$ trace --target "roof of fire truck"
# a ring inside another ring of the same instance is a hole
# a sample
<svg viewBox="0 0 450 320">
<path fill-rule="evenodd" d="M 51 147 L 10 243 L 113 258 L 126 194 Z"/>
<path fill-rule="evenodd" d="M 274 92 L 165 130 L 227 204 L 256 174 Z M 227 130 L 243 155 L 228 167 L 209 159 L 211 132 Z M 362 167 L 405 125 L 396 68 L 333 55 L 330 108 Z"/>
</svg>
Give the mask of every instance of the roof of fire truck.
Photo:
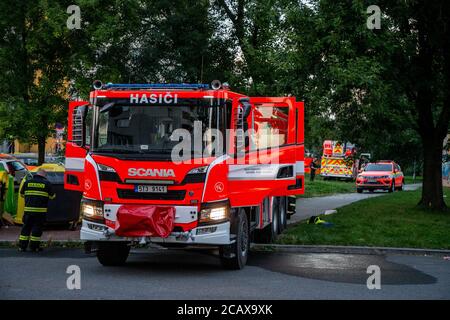
<svg viewBox="0 0 450 320">
<path fill-rule="evenodd" d="M 169 84 L 158 83 L 142 84 L 115 84 L 111 83 L 103 84 L 100 81 L 96 80 L 93 85 L 94 89 L 90 94 L 90 98 L 124 98 L 128 97 L 132 94 L 147 94 L 151 93 L 160 94 L 176 94 L 181 98 L 218 98 L 229 99 L 246 97 L 246 96 L 229 90 L 229 85 L 226 83 L 221 83 L 218 81 L 214 81 L 210 84 Z"/>
</svg>

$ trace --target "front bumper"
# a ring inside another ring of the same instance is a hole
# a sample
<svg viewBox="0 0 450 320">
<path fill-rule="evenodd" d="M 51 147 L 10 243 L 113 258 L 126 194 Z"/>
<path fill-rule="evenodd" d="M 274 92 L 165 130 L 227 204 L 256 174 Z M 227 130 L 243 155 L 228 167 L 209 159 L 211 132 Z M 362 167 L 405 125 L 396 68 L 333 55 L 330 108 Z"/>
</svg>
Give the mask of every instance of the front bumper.
<svg viewBox="0 0 450 320">
<path fill-rule="evenodd" d="M 197 244 L 206 245 L 227 245 L 232 243 L 230 236 L 230 222 L 226 222 L 213 225 L 199 226 L 189 231 L 181 232 L 172 232 L 167 238 L 151 237 L 129 237 L 125 238 L 116 236 L 113 229 L 109 228 L 105 225 L 94 222 L 83 220 L 80 235 L 80 240 L 91 241 L 120 241 L 149 242 L 161 244 L 176 244 L 193 245 Z"/>
<path fill-rule="evenodd" d="M 390 188 L 390 186 L 388 185 L 376 185 L 371 184 L 367 185 L 357 185 L 358 190 L 359 189 L 370 190 L 389 190 Z"/>
<path fill-rule="evenodd" d="M 392 184 L 392 180 L 388 179 L 377 179 L 377 181 L 372 183 L 368 183 L 366 180 L 360 181 L 362 180 L 357 180 L 356 183 L 356 187 L 360 189 L 373 190 L 381 189 L 384 190 L 389 190 Z"/>
<path fill-rule="evenodd" d="M 323 177 L 340 178 L 352 179 L 353 177 L 353 175 L 351 174 L 341 174 L 325 173 L 321 173 L 320 175 Z"/>
</svg>

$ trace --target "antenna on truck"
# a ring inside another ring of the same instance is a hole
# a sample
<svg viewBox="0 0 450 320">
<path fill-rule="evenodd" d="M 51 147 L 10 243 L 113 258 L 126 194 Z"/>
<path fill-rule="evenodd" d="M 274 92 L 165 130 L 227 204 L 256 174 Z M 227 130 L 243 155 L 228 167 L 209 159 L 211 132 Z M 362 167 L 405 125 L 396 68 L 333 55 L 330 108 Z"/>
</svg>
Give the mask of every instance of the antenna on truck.
<svg viewBox="0 0 450 320">
<path fill-rule="evenodd" d="M 108 83 L 103 86 L 103 89 L 129 90 L 148 89 L 156 89 L 165 90 L 169 89 L 186 90 L 201 90 L 210 89 L 209 84 L 116 84 Z"/>
<path fill-rule="evenodd" d="M 96 90 L 104 89 L 127 90 L 152 89 L 161 90 L 175 89 L 176 90 L 206 90 L 210 89 L 215 90 L 223 89 L 225 90 L 229 90 L 229 84 L 226 82 L 222 84 L 219 80 L 214 80 L 209 84 L 190 84 L 184 83 L 180 84 L 170 83 L 165 84 L 163 83 L 133 84 L 118 84 L 108 83 L 104 84 L 99 80 L 95 80 L 93 83 L 93 88 Z"/>
</svg>

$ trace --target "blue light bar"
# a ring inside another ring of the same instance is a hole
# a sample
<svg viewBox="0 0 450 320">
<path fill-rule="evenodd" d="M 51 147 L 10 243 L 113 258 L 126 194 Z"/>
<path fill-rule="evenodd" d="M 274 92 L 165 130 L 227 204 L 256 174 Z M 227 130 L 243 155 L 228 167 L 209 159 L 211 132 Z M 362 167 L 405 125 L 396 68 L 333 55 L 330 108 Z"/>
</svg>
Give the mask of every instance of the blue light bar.
<svg viewBox="0 0 450 320">
<path fill-rule="evenodd" d="M 210 86 L 207 84 L 116 84 L 108 83 L 103 86 L 103 89 L 178 89 L 193 90 L 210 89 Z"/>
</svg>

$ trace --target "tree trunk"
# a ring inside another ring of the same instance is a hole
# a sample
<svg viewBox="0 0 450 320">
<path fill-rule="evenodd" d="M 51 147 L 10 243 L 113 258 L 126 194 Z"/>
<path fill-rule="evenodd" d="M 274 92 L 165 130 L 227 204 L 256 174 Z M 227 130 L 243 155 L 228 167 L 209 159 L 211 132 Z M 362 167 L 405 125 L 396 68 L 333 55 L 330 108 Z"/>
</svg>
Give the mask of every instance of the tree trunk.
<svg viewBox="0 0 450 320">
<path fill-rule="evenodd" d="M 38 161 L 39 165 L 43 164 L 45 161 L 45 152 L 46 138 L 45 136 L 41 137 L 38 137 Z"/>
<path fill-rule="evenodd" d="M 430 139 L 430 142 L 423 139 L 424 151 L 423 182 L 422 197 L 419 203 L 423 207 L 435 210 L 443 211 L 447 209 L 443 196 L 442 173 L 442 142 L 438 139 Z"/>
</svg>

